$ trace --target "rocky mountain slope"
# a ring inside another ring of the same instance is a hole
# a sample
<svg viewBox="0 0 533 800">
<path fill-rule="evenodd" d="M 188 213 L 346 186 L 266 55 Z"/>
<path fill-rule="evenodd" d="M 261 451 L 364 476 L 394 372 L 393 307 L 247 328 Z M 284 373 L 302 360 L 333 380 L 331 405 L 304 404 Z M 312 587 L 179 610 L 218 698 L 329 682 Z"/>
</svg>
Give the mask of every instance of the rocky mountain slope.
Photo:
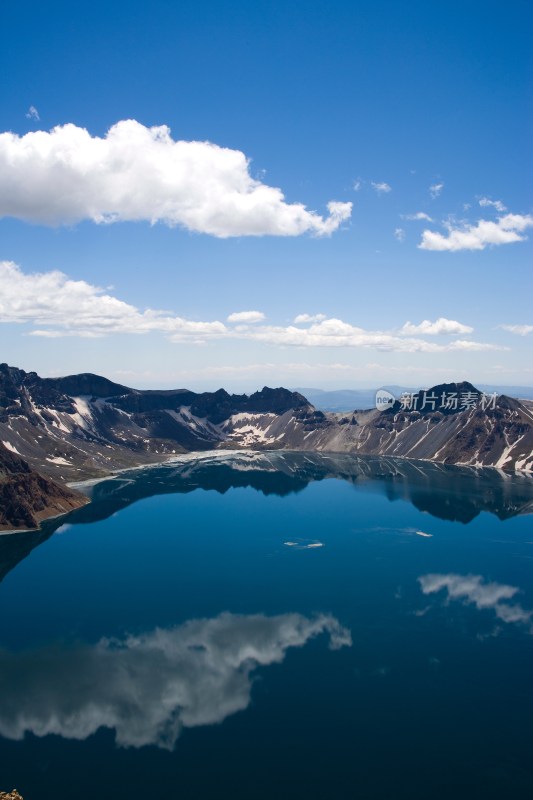
<svg viewBox="0 0 533 800">
<path fill-rule="evenodd" d="M 0 531 L 5 530 L 28 529 L 37 528 L 42 520 L 48 517 L 62 514 L 86 504 L 88 500 L 85 496 L 60 485 L 31 469 L 27 462 L 7 449 L 4 445 L 0 443 Z"/>
<path fill-rule="evenodd" d="M 185 452 L 209 450 L 219 446 L 250 447 L 273 444 L 282 436 L 285 425 L 298 410 L 309 408 L 306 399 L 285 389 L 265 389 L 252 395 L 230 395 L 222 389 L 216 392 L 199 394 L 186 390 L 164 391 L 139 391 L 119 385 L 98 376 L 86 374 L 55 379 L 44 379 L 2 363 L 0 367 L 0 439 L 8 449 L 26 458 L 34 467 L 51 475 L 71 481 L 108 474 L 112 470 L 163 460 L 167 456 Z"/>
<path fill-rule="evenodd" d="M 156 462 L 180 453 L 218 449 L 297 450 L 381 455 L 477 466 L 492 466 L 509 470 L 533 471 L 533 410 L 516 400 L 502 396 L 491 402 L 470 383 L 441 385 L 417 394 L 382 411 L 375 409 L 343 414 L 318 412 L 299 392 L 266 388 L 251 395 L 231 395 L 222 389 L 213 393 L 196 393 L 185 389 L 169 391 L 140 391 L 88 374 L 49 379 L 2 364 L 0 368 L 0 439 L 8 449 L 26 459 L 33 468 L 66 482 L 101 476 L 121 468 Z"/>
<path fill-rule="evenodd" d="M 326 415 L 322 433 L 319 429 L 306 439 L 303 449 L 328 450 L 421 459 L 459 465 L 490 466 L 511 470 L 533 471 L 533 413 L 526 405 L 503 395 L 493 400 L 485 396 L 469 383 L 436 385 L 425 392 L 414 393 L 409 399 L 411 405 L 403 407 L 398 401 L 388 410 L 357 413 L 351 416 L 336 415 L 337 425 L 331 426 L 331 415 Z M 441 407 L 441 397 L 452 403 L 450 407 Z M 456 408 L 450 398 L 457 400 Z"/>
</svg>

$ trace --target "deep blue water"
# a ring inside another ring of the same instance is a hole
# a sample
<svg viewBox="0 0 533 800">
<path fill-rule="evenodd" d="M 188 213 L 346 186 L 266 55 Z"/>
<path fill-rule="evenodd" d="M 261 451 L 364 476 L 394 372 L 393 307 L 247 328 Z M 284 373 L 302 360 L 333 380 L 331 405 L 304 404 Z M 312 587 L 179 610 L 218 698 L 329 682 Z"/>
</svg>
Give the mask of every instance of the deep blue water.
<svg viewBox="0 0 533 800">
<path fill-rule="evenodd" d="M 44 526 L 42 532 L 0 537 L 0 648 L 0 789 L 18 788 L 26 800 L 159 797 L 188 798 L 527 798 L 533 797 L 533 515 L 533 480 L 503 477 L 498 473 L 376 459 L 275 454 L 255 457 L 237 455 L 135 471 L 93 486 L 91 505 Z"/>
</svg>

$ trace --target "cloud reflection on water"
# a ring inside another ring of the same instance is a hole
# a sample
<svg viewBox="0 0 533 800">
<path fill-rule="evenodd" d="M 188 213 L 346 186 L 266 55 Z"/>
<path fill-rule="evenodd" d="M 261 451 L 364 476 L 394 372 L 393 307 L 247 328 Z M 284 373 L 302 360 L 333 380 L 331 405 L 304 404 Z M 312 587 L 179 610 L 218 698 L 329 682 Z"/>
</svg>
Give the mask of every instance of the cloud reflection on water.
<svg viewBox="0 0 533 800">
<path fill-rule="evenodd" d="M 433 573 L 422 576 L 418 579 L 423 593 L 427 595 L 437 593 L 445 589 L 447 596 L 447 600 L 456 600 L 461 601 L 465 604 L 473 605 L 479 610 L 490 610 L 494 612 L 497 618 L 505 623 L 530 624 L 533 614 L 533 610 L 527 610 L 517 603 L 512 604 L 506 601 L 512 600 L 520 591 L 519 587 L 493 582 L 488 582 L 480 575 L 464 575 L 452 573 L 444 574 Z"/>
<path fill-rule="evenodd" d="M 102 727 L 114 729 L 117 745 L 136 747 L 152 744 L 171 751 L 183 728 L 214 724 L 247 707 L 251 701 L 252 672 L 259 667 L 282 662 L 288 649 L 302 646 L 323 632 L 329 636 L 329 647 L 334 650 L 351 645 L 351 633 L 332 616 L 323 614 L 310 618 L 294 613 L 270 617 L 261 614 L 244 616 L 225 613 L 213 619 L 192 620 L 172 629 L 160 629 L 138 636 L 129 636 L 124 639 L 103 639 L 94 645 L 82 644 L 73 647 L 53 646 L 25 652 L 0 651 L 0 683 L 5 689 L 0 710 L 0 734 L 9 739 L 21 740 L 28 731 L 40 737 L 53 734 L 82 741 Z"/>
</svg>

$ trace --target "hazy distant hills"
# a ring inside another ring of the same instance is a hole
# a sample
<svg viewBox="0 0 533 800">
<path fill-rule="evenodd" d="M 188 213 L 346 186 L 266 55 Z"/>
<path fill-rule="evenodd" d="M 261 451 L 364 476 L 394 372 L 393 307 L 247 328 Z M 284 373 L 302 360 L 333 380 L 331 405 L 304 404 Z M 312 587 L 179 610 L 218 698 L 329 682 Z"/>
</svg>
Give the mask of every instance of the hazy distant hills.
<svg viewBox="0 0 533 800">
<path fill-rule="evenodd" d="M 533 412 L 528 405 L 504 394 L 490 402 L 478 389 L 468 382 L 445 384 L 412 395 L 413 405 L 403 408 L 399 402 L 381 412 L 361 394 L 353 411 L 342 413 L 318 410 L 303 393 L 267 387 L 251 395 L 231 395 L 222 389 L 215 392 L 196 393 L 186 389 L 139 391 L 88 373 L 49 380 L 2 363 L 0 367 L 0 440 L 8 452 L 3 449 L 4 460 L 11 454 L 27 462 L 31 470 L 63 482 L 103 476 L 119 469 L 157 462 L 181 453 L 227 449 L 352 453 L 426 460 L 443 463 L 526 471 L 533 470 Z M 401 387 L 391 387 L 395 396 L 401 394 Z"/>
<path fill-rule="evenodd" d="M 299 387 L 294 390 L 304 395 L 317 409 L 324 411 L 347 412 L 356 409 L 366 409 L 373 408 L 375 404 L 375 396 L 378 388 L 384 388 L 399 398 L 402 393 L 417 391 L 420 387 L 412 387 L 393 385 L 387 385 L 377 387 L 373 389 L 360 389 L 324 390 L 313 388 L 305 388 Z M 516 399 L 524 399 L 533 401 L 533 387 L 503 386 L 484 384 L 478 384 L 477 388 L 481 391 L 489 394 L 495 392 L 499 395 L 503 394 Z"/>
</svg>

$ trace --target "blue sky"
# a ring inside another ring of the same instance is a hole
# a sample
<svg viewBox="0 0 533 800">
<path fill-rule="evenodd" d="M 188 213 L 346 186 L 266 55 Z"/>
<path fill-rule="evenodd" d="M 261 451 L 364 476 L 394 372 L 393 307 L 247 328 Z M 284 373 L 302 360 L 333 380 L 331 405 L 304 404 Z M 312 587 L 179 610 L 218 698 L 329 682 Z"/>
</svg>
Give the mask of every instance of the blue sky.
<svg viewBox="0 0 533 800">
<path fill-rule="evenodd" d="M 135 386 L 252 389 L 265 385 L 354 387 L 385 384 L 424 385 L 456 379 L 503 384 L 533 385 L 531 105 L 531 39 L 533 10 L 528 2 L 293 2 L 217 2 L 94 3 L 2 4 L 0 18 L 0 256 L 0 331 L 3 361 L 46 375 L 93 371 Z"/>
</svg>

